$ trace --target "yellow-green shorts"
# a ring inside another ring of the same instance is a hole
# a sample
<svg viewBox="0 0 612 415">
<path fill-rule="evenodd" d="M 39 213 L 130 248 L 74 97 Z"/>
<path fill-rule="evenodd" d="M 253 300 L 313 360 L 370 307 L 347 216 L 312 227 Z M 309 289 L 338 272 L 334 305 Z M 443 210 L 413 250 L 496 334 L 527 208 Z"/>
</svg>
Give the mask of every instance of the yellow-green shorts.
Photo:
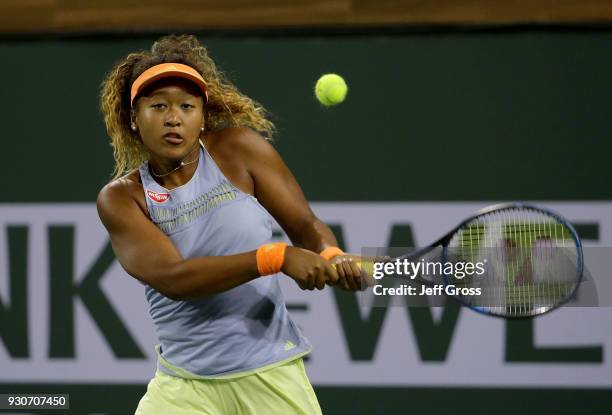
<svg viewBox="0 0 612 415">
<path fill-rule="evenodd" d="M 146 393 L 140 401 L 135 415 L 279 415 L 313 415 L 322 413 L 314 391 L 306 375 L 302 358 L 297 358 L 281 365 L 236 378 L 222 379 L 187 379 L 166 374 L 158 370 L 154 378 L 149 382 Z"/>
</svg>

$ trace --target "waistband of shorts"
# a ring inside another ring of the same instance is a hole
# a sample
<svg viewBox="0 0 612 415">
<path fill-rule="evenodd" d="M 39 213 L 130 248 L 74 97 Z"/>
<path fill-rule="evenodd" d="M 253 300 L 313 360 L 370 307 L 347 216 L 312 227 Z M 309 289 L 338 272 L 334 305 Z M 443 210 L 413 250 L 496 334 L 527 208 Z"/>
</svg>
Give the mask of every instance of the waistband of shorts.
<svg viewBox="0 0 612 415">
<path fill-rule="evenodd" d="M 312 351 L 311 347 L 304 351 L 291 356 L 285 359 L 266 365 L 257 368 L 223 374 L 207 376 L 198 375 L 187 370 L 173 365 L 164 358 L 161 354 L 161 344 L 156 344 L 155 349 L 157 356 L 157 370 L 170 375 L 186 379 L 201 380 L 215 380 L 234 379 L 266 371 L 278 367 L 295 360 L 301 358 Z"/>
</svg>

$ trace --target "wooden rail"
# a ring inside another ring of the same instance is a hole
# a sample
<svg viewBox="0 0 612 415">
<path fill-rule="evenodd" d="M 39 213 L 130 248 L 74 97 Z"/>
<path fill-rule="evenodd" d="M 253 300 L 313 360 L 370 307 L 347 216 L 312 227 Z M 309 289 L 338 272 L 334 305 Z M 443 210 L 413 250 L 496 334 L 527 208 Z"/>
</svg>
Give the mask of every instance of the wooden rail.
<svg viewBox="0 0 612 415">
<path fill-rule="evenodd" d="M 587 23 L 612 21 L 612 1 L 607 0 L 431 0 L 252 0 L 94 0 L 4 0 L 0 4 L 0 33 L 29 33 L 46 32 L 148 30 L 164 29 L 271 28 L 326 26 L 362 26 L 438 24 Z"/>
</svg>

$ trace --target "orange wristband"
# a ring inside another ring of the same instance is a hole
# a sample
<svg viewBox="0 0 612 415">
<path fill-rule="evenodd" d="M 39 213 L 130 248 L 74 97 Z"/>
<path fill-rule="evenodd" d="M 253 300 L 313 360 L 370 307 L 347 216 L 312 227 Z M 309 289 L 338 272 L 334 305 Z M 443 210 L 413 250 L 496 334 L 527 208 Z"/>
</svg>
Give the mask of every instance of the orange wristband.
<svg viewBox="0 0 612 415">
<path fill-rule="evenodd" d="M 342 250 L 337 247 L 336 247 L 331 246 L 326 248 L 320 253 L 320 257 L 321 256 L 327 260 L 331 260 L 334 257 L 338 255 L 343 255 L 345 254 Z"/>
<path fill-rule="evenodd" d="M 261 276 L 273 274 L 280 272 L 284 261 L 286 248 L 288 244 L 286 243 L 280 242 L 278 243 L 269 243 L 259 247 L 256 252 L 256 261 L 258 270 Z"/>
</svg>

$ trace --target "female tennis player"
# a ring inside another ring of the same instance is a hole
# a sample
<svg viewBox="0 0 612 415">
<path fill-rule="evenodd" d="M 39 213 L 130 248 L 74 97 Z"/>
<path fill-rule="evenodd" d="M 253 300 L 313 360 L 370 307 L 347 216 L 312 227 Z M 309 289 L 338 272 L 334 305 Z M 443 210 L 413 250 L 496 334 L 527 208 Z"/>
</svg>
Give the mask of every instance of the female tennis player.
<svg viewBox="0 0 612 415">
<path fill-rule="evenodd" d="M 101 107 L 114 152 L 115 168 L 112 180 L 100 191 L 97 202 L 99 215 L 110 236 L 114 252 L 126 272 L 143 283 L 160 344 L 157 348 L 159 366 L 135 414 L 318 414 L 322 412 L 304 370 L 302 358 L 312 347 L 288 315 L 277 279 L 290 277 L 303 289 L 322 289 L 327 285 L 337 285 L 347 290 L 359 290 L 363 276 L 353 257 L 342 253 L 330 229 L 314 215 L 295 179 L 269 140 L 274 129 L 263 108 L 232 85 L 218 69 L 196 37 L 171 35 L 154 42 L 151 50 L 131 53 L 113 67 L 102 84 Z M 283 227 L 294 246 L 271 242 L 273 218 Z"/>
</svg>

